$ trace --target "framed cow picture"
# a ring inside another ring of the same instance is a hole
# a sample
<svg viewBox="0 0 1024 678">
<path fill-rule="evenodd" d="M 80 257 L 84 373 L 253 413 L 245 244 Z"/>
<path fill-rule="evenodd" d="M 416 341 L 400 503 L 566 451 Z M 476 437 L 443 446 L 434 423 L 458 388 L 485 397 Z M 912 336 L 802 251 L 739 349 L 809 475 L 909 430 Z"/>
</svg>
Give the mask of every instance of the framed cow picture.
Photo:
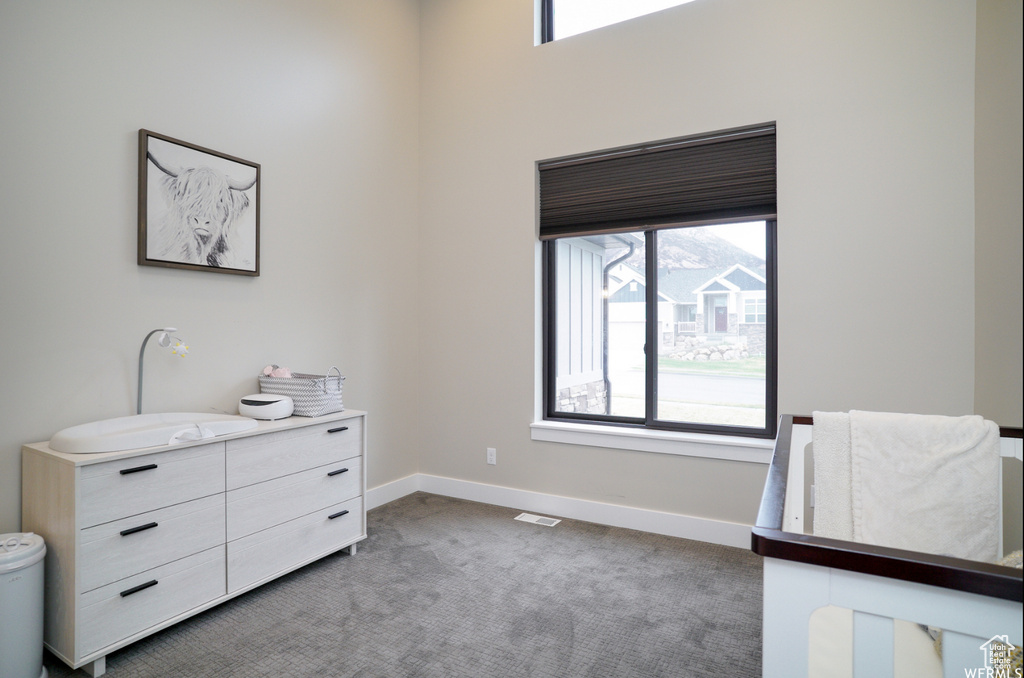
<svg viewBox="0 0 1024 678">
<path fill-rule="evenodd" d="M 139 129 L 139 217 L 138 264 L 254 276 L 259 276 L 260 208 L 260 168 L 258 164 L 149 131 Z"/>
</svg>

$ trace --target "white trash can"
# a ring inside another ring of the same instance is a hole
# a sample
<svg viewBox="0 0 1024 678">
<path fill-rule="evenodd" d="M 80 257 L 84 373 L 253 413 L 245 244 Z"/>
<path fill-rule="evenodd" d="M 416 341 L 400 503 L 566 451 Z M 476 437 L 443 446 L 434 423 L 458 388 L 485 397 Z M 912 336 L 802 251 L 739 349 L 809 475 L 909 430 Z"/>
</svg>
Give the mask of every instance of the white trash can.
<svg viewBox="0 0 1024 678">
<path fill-rule="evenodd" d="M 43 651 L 44 559 L 46 551 L 44 540 L 38 535 L 31 533 L 0 533 L 0 673 L 6 678 L 47 678 L 47 670 L 42 666 Z"/>
</svg>

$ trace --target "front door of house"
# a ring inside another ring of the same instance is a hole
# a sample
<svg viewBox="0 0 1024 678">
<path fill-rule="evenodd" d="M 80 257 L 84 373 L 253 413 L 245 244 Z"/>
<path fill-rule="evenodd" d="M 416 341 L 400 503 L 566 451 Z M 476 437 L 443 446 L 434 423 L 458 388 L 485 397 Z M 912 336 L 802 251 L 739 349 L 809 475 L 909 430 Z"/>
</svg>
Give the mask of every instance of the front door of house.
<svg viewBox="0 0 1024 678">
<path fill-rule="evenodd" d="M 715 306 L 715 333 L 723 333 L 728 331 L 728 308 L 725 306 Z"/>
</svg>

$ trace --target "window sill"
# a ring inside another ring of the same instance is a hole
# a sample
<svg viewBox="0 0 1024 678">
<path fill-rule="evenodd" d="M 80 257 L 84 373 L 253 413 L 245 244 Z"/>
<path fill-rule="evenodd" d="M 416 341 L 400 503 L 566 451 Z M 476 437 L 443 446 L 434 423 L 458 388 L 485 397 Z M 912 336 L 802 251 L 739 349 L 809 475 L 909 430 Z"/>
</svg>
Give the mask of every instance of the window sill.
<svg viewBox="0 0 1024 678">
<path fill-rule="evenodd" d="M 686 456 L 767 464 L 771 462 L 775 440 L 644 429 L 553 421 L 539 421 L 531 424 L 531 436 L 532 440 Z"/>
</svg>

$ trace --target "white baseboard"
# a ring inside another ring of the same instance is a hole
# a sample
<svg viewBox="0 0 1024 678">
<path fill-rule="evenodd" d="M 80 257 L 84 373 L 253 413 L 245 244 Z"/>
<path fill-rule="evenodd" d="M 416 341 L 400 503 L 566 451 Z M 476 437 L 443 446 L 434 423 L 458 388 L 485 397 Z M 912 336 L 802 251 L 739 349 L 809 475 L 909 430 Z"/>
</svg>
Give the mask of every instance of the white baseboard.
<svg viewBox="0 0 1024 678">
<path fill-rule="evenodd" d="M 403 478 L 366 490 L 366 510 L 371 510 L 378 507 L 420 490 L 419 474 L 413 474 Z"/>
<path fill-rule="evenodd" d="M 747 525 L 566 497 L 424 474 L 414 474 L 366 491 L 367 509 L 372 509 L 417 491 L 424 492 L 566 518 L 746 549 L 751 545 L 751 527 Z"/>
</svg>

